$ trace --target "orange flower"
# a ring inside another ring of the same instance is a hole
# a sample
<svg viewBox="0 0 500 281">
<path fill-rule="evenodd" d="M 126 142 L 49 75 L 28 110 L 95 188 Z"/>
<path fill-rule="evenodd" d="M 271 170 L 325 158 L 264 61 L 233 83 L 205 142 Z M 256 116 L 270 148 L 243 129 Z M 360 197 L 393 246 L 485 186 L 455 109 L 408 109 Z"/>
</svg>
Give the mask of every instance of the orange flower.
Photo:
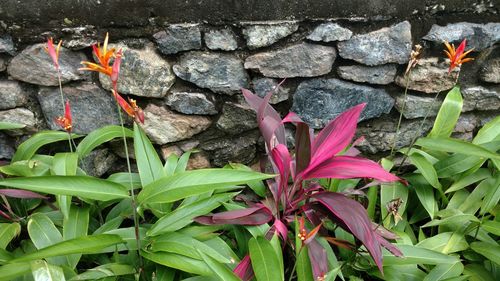
<svg viewBox="0 0 500 281">
<path fill-rule="evenodd" d="M 97 58 L 98 63 L 94 63 L 86 61 L 81 62 L 85 67 L 79 69 L 84 70 L 100 72 L 106 75 L 111 76 L 112 72 L 112 67 L 109 62 L 114 55 L 115 48 L 107 49 L 108 45 L 108 39 L 109 37 L 107 32 L 104 42 L 102 49 L 101 50 L 100 44 L 94 45 L 92 46 L 94 54 Z"/>
<path fill-rule="evenodd" d="M 144 113 L 142 109 L 138 106 L 137 105 L 135 100 L 129 98 L 129 102 L 128 102 L 119 94 L 114 90 L 112 90 L 113 95 L 120 106 L 129 116 L 134 118 L 136 122 L 144 123 Z"/>
<path fill-rule="evenodd" d="M 112 72 L 110 76 L 113 86 L 114 89 L 117 90 L 117 83 L 120 70 L 121 61 L 122 55 L 122 51 L 121 49 L 116 53 L 115 58 L 115 59 L 112 66 Z"/>
<path fill-rule="evenodd" d="M 55 46 L 54 48 L 53 39 L 51 36 L 47 41 L 47 45 L 45 48 L 45 49 L 52 59 L 55 67 L 57 71 L 59 69 L 59 65 L 58 61 L 60 48 L 62 43 L 62 40 L 60 40 L 56 48 Z"/>
<path fill-rule="evenodd" d="M 307 233 L 307 229 L 305 227 L 305 221 L 303 217 L 300 217 L 299 220 L 299 231 L 298 236 L 301 240 L 303 244 L 309 244 L 314 238 L 318 232 L 322 225 L 322 223 L 321 223 L 312 230 L 311 232 Z"/>
<path fill-rule="evenodd" d="M 445 53 L 448 57 L 450 61 L 449 73 L 456 67 L 461 65 L 463 63 L 473 60 L 473 58 L 466 58 L 467 55 L 475 49 L 471 49 L 465 52 L 466 43 L 466 39 L 464 39 L 461 43 L 457 49 L 456 50 L 454 44 L 449 45 L 449 43 L 445 41 L 444 43 L 447 49 L 448 50 L 444 50 Z"/>
<path fill-rule="evenodd" d="M 72 121 L 71 110 L 69 101 L 66 101 L 65 108 L 64 116 L 60 116 L 55 119 L 55 121 L 57 124 L 58 125 L 69 133 L 71 133 L 72 127 Z"/>
</svg>

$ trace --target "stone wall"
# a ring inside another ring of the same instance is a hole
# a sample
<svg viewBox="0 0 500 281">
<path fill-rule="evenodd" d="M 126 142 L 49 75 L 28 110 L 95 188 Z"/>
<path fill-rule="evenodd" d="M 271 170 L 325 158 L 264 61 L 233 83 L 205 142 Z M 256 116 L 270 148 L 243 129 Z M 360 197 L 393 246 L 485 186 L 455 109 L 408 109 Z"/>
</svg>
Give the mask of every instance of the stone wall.
<svg viewBox="0 0 500 281">
<path fill-rule="evenodd" d="M 96 7 L 95 17 L 68 4 L 86 1 L 50 1 L 36 13 L 15 6 L 8 0 L 0 9 L 0 120 L 25 124 L 24 128 L 0 133 L 0 159 L 10 159 L 16 146 L 29 135 L 44 129 L 58 129 L 53 119 L 62 114 L 57 76 L 49 57 L 43 49 L 46 38 L 50 36 L 64 40 L 60 58 L 64 96 L 71 101 L 75 133 L 84 134 L 108 124 L 119 124 L 118 118 L 110 91 L 110 81 L 103 75 L 79 71 L 80 61 L 92 59 L 91 45 L 103 39 L 109 30 L 111 46 L 123 49 L 124 55 L 119 83 L 119 92 L 136 99 L 145 112 L 146 120 L 143 128 L 164 156 L 194 149 L 200 150 L 191 158 L 190 167 L 222 166 L 230 161 L 251 164 L 263 153 L 263 143 L 256 128 L 255 113 L 245 104 L 240 88 L 248 88 L 262 96 L 286 78 L 270 101 L 284 115 L 291 109 L 318 130 L 345 109 L 362 102 L 368 103 L 357 131 L 366 138 L 360 147 L 367 155 L 375 157 L 389 153 L 394 139 L 399 112 L 405 103 L 404 118 L 397 147 L 408 145 L 414 135 L 429 129 L 445 94 L 454 84 L 456 70 L 449 76 L 447 62 L 442 58 L 443 39 L 457 44 L 466 37 L 476 61 L 463 65 L 459 80 L 464 98 L 464 112 L 455 130 L 457 136 L 468 139 L 485 122 L 498 114 L 500 107 L 500 24 L 498 20 L 498 8 L 492 0 L 467 5 L 457 0 L 454 6 L 445 1 L 425 1 L 425 5 L 409 1 L 398 1 L 398 5 L 383 9 L 395 1 L 376 1 L 363 12 L 351 5 L 346 5 L 343 9 L 325 12 L 318 3 L 327 1 L 309 1 L 311 6 L 301 11 L 296 1 L 276 1 L 283 4 L 269 7 L 262 2 L 261 13 L 244 14 L 241 6 L 215 13 L 207 6 L 205 12 L 168 13 L 158 1 L 147 1 L 141 6 L 129 5 L 122 13 L 140 15 L 128 21 L 116 11 L 116 22 L 108 15 L 97 17 L 103 12 L 97 7 L 125 1 L 88 2 L 86 7 Z M 114 163 L 124 156 L 119 144 L 112 143 L 92 153 L 85 164 L 91 174 L 100 175 L 111 169 L 119 169 Z M 403 75 L 413 45 L 418 43 L 424 47 L 423 57 L 409 78 L 409 91 L 405 102 L 403 94 L 406 81 Z M 174 1 L 173 11 L 191 2 L 191 8 L 205 1 Z M 432 108 L 430 118 L 421 124 L 428 108 Z M 291 126 L 288 130 L 292 139 L 294 130 Z M 252 1 L 240 1 L 243 6 Z M 434 95 L 441 92 L 436 102 Z"/>
</svg>

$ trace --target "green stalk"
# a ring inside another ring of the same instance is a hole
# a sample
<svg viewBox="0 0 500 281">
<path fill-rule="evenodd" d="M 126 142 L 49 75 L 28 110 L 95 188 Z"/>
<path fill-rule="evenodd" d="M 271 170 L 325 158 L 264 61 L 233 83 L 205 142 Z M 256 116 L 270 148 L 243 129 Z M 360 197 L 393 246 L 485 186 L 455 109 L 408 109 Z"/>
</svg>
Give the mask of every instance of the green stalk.
<svg viewBox="0 0 500 281">
<path fill-rule="evenodd" d="M 389 158 L 392 159 L 393 155 L 394 157 L 394 152 L 398 138 L 404 110 L 405 110 L 406 105 L 406 101 L 409 84 L 409 80 L 411 73 L 411 68 L 408 73 L 405 78 L 406 78 L 405 83 L 405 88 L 403 102 L 402 108 L 401 108 L 399 117 L 396 129 L 394 140 L 391 150 Z"/>
<path fill-rule="evenodd" d="M 373 220 L 375 216 L 376 205 L 378 196 L 378 188 L 377 186 L 373 186 L 369 188 L 367 194 L 368 202 L 367 213 L 371 220 Z"/>
<path fill-rule="evenodd" d="M 59 68 L 57 68 L 58 79 L 60 95 L 61 97 L 62 106 L 63 110 L 63 115 L 65 111 L 65 105 L 63 92 L 62 88 L 62 84 L 61 73 Z M 71 154 L 73 152 L 72 143 L 75 144 L 75 149 L 76 147 L 76 145 L 73 140 L 70 132 L 67 132 L 69 137 L 68 140 L 68 142 Z"/>
</svg>

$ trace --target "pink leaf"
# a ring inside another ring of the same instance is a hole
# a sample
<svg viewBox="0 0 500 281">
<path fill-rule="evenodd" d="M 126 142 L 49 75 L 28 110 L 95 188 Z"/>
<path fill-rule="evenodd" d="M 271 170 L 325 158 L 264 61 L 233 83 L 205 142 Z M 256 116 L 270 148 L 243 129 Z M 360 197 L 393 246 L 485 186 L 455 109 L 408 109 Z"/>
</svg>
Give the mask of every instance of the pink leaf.
<svg viewBox="0 0 500 281">
<path fill-rule="evenodd" d="M 46 199 L 48 198 L 37 193 L 25 190 L 9 189 L 0 189 L 0 194 L 4 195 L 8 197 L 26 199 L 36 199 L 34 198 L 42 199 Z"/>
<path fill-rule="evenodd" d="M 273 226 L 276 230 L 283 240 L 283 241 L 287 241 L 288 230 L 285 224 L 280 220 L 276 219 L 274 222 Z"/>
<path fill-rule="evenodd" d="M 213 225 L 229 224 L 240 225 L 260 225 L 268 222 L 272 220 L 273 216 L 271 211 L 264 205 L 259 205 L 261 206 L 237 210 L 233 210 L 215 214 L 210 216 L 201 216 L 194 219 L 194 221 L 202 224 Z"/>
<path fill-rule="evenodd" d="M 235 268 L 233 271 L 241 280 L 245 281 L 249 281 L 254 277 L 254 273 L 251 264 L 251 260 L 249 255 L 246 255 Z"/>
<path fill-rule="evenodd" d="M 391 182 L 401 180 L 398 177 L 384 170 L 380 165 L 373 161 L 359 157 L 343 156 L 336 156 L 322 163 L 313 169 L 309 169 L 305 171 L 302 178 L 304 179 L 319 178 L 336 178 L 340 179 L 361 178 L 372 178 L 384 182 Z"/>
<path fill-rule="evenodd" d="M 286 146 L 282 144 L 278 144 L 277 146 L 272 149 L 271 154 L 273 161 L 277 168 L 280 174 L 279 181 L 278 197 L 279 199 L 284 189 L 286 189 L 288 185 L 288 181 L 290 174 L 290 168 L 291 158 L 288 150 Z"/>
<path fill-rule="evenodd" d="M 328 263 L 326 251 L 314 238 L 307 246 L 308 248 L 308 253 L 314 276 L 314 280 L 323 280 L 324 276 L 328 273 Z"/>
<path fill-rule="evenodd" d="M 112 67 L 112 72 L 110 77 L 113 85 L 113 87 L 117 92 L 117 88 L 116 87 L 119 75 L 121 62 L 122 56 L 122 51 L 121 49 L 116 53 L 115 58 Z"/>
</svg>

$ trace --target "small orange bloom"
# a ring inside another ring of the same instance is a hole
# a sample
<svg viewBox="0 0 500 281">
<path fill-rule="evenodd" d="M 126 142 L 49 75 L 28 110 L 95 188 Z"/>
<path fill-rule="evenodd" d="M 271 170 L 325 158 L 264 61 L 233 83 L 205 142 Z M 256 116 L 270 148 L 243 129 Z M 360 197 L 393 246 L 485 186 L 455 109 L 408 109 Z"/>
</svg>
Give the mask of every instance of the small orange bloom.
<svg viewBox="0 0 500 281">
<path fill-rule="evenodd" d="M 307 230 L 305 227 L 305 221 L 303 217 L 300 217 L 299 220 L 299 231 L 298 236 L 301 240 L 303 244 L 309 244 L 314 238 L 318 232 L 322 225 L 322 223 L 321 223 L 308 233 L 307 234 Z"/>
<path fill-rule="evenodd" d="M 113 95 L 120 106 L 129 116 L 134 118 L 136 122 L 144 123 L 144 113 L 142 109 L 138 106 L 137 105 L 135 100 L 129 98 L 129 102 L 128 102 L 119 94 L 114 90 L 112 90 Z"/>
<path fill-rule="evenodd" d="M 69 133 L 71 133 L 72 129 L 72 121 L 71 110 L 69 101 L 66 101 L 65 108 L 64 116 L 60 116 L 55 119 L 55 121 L 57 124 L 58 125 Z"/>
<path fill-rule="evenodd" d="M 471 49 L 465 52 L 466 43 L 466 39 L 464 39 L 461 43 L 457 49 L 456 50 L 454 44 L 449 45 L 449 43 L 445 41 L 444 43 L 447 49 L 448 50 L 444 50 L 445 54 L 446 54 L 450 61 L 449 73 L 456 67 L 461 65 L 463 63 L 473 60 L 473 58 L 466 58 L 467 55 L 475 49 Z"/>
<path fill-rule="evenodd" d="M 55 46 L 54 48 L 53 39 L 51 36 L 47 41 L 47 45 L 45 48 L 45 49 L 52 59 L 55 67 L 57 71 L 59 68 L 59 62 L 58 64 L 59 52 L 62 44 L 62 40 L 60 40 L 56 48 Z"/>
<path fill-rule="evenodd" d="M 98 63 L 94 63 L 86 61 L 81 62 L 85 67 L 79 69 L 84 70 L 100 72 L 106 75 L 111 76 L 112 72 L 112 67 L 109 62 L 115 51 L 114 47 L 108 50 L 108 39 L 109 37 L 107 32 L 102 49 L 99 44 L 92 46 L 94 54 L 97 58 Z"/>
</svg>

